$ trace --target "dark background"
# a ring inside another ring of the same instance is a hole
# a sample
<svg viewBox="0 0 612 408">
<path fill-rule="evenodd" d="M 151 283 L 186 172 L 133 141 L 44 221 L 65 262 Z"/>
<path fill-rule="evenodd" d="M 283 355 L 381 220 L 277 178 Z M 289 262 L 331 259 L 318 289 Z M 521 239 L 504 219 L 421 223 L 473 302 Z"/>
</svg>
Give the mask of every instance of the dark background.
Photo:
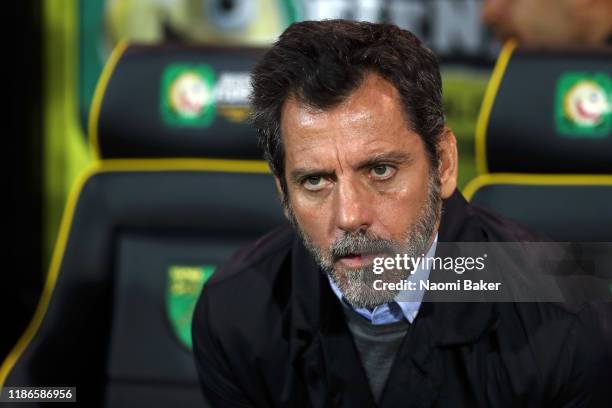
<svg viewBox="0 0 612 408">
<path fill-rule="evenodd" d="M 8 220 L 9 229 L 5 233 L 7 256 L 2 273 L 0 298 L 3 320 L 0 332 L 0 360 L 6 355 L 26 327 L 36 305 L 43 281 L 42 255 L 42 179 L 41 169 L 42 151 L 42 65 L 41 0 L 12 1 L 12 12 L 8 20 L 16 29 L 7 35 L 6 42 L 13 45 L 12 57 L 4 60 L 6 72 L 4 79 L 10 83 L 10 93 L 3 96 L 10 108 L 9 114 L 11 123 L 10 133 L 4 135 L 10 146 L 5 152 L 9 165 L 9 196 L 5 216 Z"/>
</svg>

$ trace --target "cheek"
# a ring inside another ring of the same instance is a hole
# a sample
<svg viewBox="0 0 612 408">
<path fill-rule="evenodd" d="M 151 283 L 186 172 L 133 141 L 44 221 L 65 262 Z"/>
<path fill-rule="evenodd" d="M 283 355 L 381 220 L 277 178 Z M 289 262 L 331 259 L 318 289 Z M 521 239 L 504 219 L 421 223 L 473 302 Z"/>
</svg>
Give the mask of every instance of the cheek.
<svg viewBox="0 0 612 408">
<path fill-rule="evenodd" d="M 403 239 L 410 226 L 415 223 L 427 199 L 428 193 L 428 172 L 425 168 L 420 171 L 410 173 L 398 180 L 398 185 L 393 190 L 377 195 L 374 200 L 377 216 L 377 220 L 385 234 L 395 240 Z"/>
<path fill-rule="evenodd" d="M 318 247 L 324 247 L 328 245 L 326 241 L 327 233 L 331 224 L 332 212 L 328 205 L 294 193 L 290 195 L 291 199 L 291 205 L 296 221 L 303 232 L 307 234 L 311 241 Z"/>
</svg>

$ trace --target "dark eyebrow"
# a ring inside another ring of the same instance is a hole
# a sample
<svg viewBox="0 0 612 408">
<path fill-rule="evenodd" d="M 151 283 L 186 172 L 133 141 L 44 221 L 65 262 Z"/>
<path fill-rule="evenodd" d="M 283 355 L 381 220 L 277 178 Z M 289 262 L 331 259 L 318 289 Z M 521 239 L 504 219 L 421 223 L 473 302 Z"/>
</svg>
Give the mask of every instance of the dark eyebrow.
<svg viewBox="0 0 612 408">
<path fill-rule="evenodd" d="M 401 164 L 413 162 L 413 158 L 412 154 L 404 152 L 385 152 L 366 159 L 356 164 L 355 169 L 360 170 L 366 168 L 370 168 L 384 163 L 395 164 Z"/>
<path fill-rule="evenodd" d="M 324 177 L 332 178 L 335 176 L 335 172 L 327 170 L 318 169 L 310 168 L 298 168 L 291 171 L 290 176 L 290 180 L 295 183 L 299 183 L 309 177 Z"/>
<path fill-rule="evenodd" d="M 373 167 L 382 163 L 398 164 L 409 163 L 413 161 L 413 157 L 410 153 L 400 152 L 389 152 L 385 153 L 382 153 L 366 159 L 356 164 L 354 168 L 358 170 Z M 290 176 L 290 180 L 295 183 L 299 183 L 309 177 L 318 177 L 331 178 L 335 177 L 335 172 L 323 169 L 307 168 L 298 168 L 291 171 Z"/>
</svg>

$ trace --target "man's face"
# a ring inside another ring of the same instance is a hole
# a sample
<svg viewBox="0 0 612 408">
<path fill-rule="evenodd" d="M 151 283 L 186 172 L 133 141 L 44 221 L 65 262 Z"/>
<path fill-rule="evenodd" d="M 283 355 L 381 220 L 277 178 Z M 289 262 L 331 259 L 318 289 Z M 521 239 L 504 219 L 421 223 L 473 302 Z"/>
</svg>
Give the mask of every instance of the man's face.
<svg viewBox="0 0 612 408">
<path fill-rule="evenodd" d="M 438 171 L 430 171 L 430 163 L 421 137 L 408 128 L 397 90 L 388 82 L 376 75 L 371 74 L 366 76 L 362 85 L 340 105 L 328 110 L 318 110 L 302 105 L 294 99 L 286 100 L 281 115 L 281 130 L 283 137 L 289 213 L 306 244 L 322 267 L 333 279 L 350 303 L 358 307 L 371 307 L 391 301 L 396 293 L 374 291 L 371 284 L 375 276 L 372 272 L 373 257 L 405 253 L 414 257 L 426 252 L 435 234 L 439 217 L 440 199 Z M 381 278 L 396 281 L 406 277 L 404 272 L 390 271 Z"/>
<path fill-rule="evenodd" d="M 536 46 L 553 46 L 570 44 L 576 40 L 574 8 L 576 4 L 571 0 L 485 0 L 482 11 L 483 20 L 495 33 L 502 40 L 514 38 L 527 45 Z"/>
</svg>

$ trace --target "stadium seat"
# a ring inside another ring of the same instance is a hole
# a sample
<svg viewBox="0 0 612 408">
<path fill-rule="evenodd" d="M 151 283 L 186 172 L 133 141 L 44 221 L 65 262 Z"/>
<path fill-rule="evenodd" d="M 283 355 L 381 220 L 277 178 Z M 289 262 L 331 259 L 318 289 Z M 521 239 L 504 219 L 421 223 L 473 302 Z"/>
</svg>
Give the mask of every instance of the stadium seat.
<svg viewBox="0 0 612 408">
<path fill-rule="evenodd" d="M 68 200 L 43 294 L 31 324 L 0 369 L 0 386 L 76 386 L 79 405 L 90 407 L 205 407 L 191 353 L 191 314 L 203 283 L 236 249 L 284 221 L 273 182 L 266 163 L 261 160 L 255 133 L 245 121 L 247 112 L 248 74 L 261 50 L 165 46 L 139 46 L 122 43 L 113 52 L 98 84 L 90 116 L 89 137 L 95 162 L 74 187 Z"/>
<path fill-rule="evenodd" d="M 583 256 L 592 256 L 610 265 L 610 247 L 612 240 L 612 111 L 612 78 L 610 68 L 612 49 L 548 51 L 519 50 L 513 42 L 508 42 L 502 49 L 487 89 L 477 124 L 476 145 L 477 166 L 480 174 L 465 187 L 464 194 L 472 203 L 516 220 L 556 241 L 582 243 Z M 612 364 L 612 303 L 599 299 L 590 303 L 608 345 L 608 364 Z M 599 285 L 607 284 L 612 295 L 612 276 L 609 269 L 604 267 Z"/>
<path fill-rule="evenodd" d="M 525 224 L 557 241 L 588 242 L 612 242 L 612 115 L 609 110 L 612 99 L 612 78 L 610 69 L 611 49 L 549 51 L 525 50 L 517 49 L 514 43 L 510 42 L 503 47 L 491 78 L 477 123 L 476 146 L 476 158 L 479 175 L 464 188 L 464 195 L 474 204 L 491 209 Z"/>
</svg>

